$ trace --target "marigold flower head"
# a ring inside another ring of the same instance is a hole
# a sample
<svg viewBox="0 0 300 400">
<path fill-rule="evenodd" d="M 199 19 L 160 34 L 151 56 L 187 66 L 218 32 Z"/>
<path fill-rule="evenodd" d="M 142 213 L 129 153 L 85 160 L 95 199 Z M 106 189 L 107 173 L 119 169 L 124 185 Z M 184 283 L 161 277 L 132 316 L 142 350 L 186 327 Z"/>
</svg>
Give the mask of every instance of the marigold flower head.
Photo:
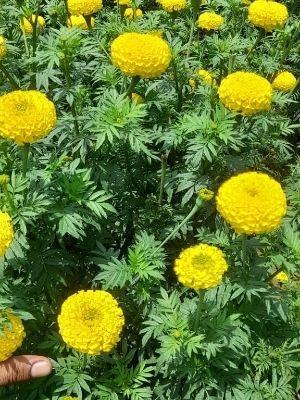
<svg viewBox="0 0 300 400">
<path fill-rule="evenodd" d="M 77 15 L 79 16 L 73 15 L 72 15 L 68 18 L 67 22 L 67 26 L 70 27 L 75 27 L 80 28 L 84 30 L 88 30 L 89 28 L 87 23 L 83 15 Z M 92 28 L 94 27 L 95 23 L 95 18 L 93 17 L 91 17 L 90 22 Z"/>
<path fill-rule="evenodd" d="M 124 17 L 129 19 L 138 18 L 143 16 L 143 11 L 140 9 L 139 8 L 134 11 L 133 8 L 126 8 L 124 12 Z"/>
<path fill-rule="evenodd" d="M 238 234 L 259 234 L 266 233 L 278 228 L 287 210 L 286 197 L 281 185 L 275 180 L 267 174 L 258 172 L 246 172 L 230 178 L 220 186 L 216 199 L 217 209 L 222 216 L 232 227 Z"/>
<path fill-rule="evenodd" d="M 279 282 L 287 282 L 289 281 L 289 277 L 288 276 L 285 272 L 282 271 L 278 273 L 275 277 Z"/>
<path fill-rule="evenodd" d="M 143 104 L 144 102 L 144 98 L 140 95 L 139 94 L 134 92 L 133 94 L 132 92 L 132 101 L 136 103 L 137 104 Z"/>
<path fill-rule="evenodd" d="M 95 13 L 101 10 L 103 6 L 102 1 L 103 0 L 68 0 L 68 9 L 71 15 L 90 15 Z"/>
<path fill-rule="evenodd" d="M 170 12 L 180 11 L 187 7 L 187 1 L 185 0 L 157 0 L 157 3 L 159 3 L 165 11 Z"/>
<path fill-rule="evenodd" d="M 36 14 L 32 14 L 30 18 L 22 17 L 22 18 L 20 22 L 20 28 L 27 34 L 32 34 L 33 32 L 33 25 L 37 18 L 37 26 L 36 24 L 37 30 L 44 28 L 46 23 L 44 18 L 41 16 L 37 16 Z"/>
<path fill-rule="evenodd" d="M 296 84 L 297 81 L 295 77 L 292 73 L 287 71 L 283 71 L 278 74 L 277 75 L 274 80 L 273 79 L 272 85 L 275 90 L 283 91 L 284 92 L 288 92 L 292 90 Z"/>
<path fill-rule="evenodd" d="M 0 211 L 0 256 L 4 256 L 4 255 L 6 251 L 9 247 L 13 239 L 14 235 L 14 233 L 12 221 L 9 215 L 5 212 Z"/>
<path fill-rule="evenodd" d="M 213 81 L 213 78 L 209 71 L 203 69 L 199 69 L 197 72 L 197 75 L 205 82 L 209 85 L 212 85 Z"/>
<path fill-rule="evenodd" d="M 224 272 L 229 268 L 225 260 L 223 252 L 219 249 L 217 247 L 205 244 L 199 244 L 183 250 L 175 261 L 175 265 L 174 269 L 178 279 L 184 286 L 197 290 L 215 287 L 221 282 Z"/>
<path fill-rule="evenodd" d="M 20 318 L 12 313 L 10 310 L 4 310 L 0 312 L 0 362 L 4 361 L 9 358 L 16 349 L 20 347 L 22 343 L 25 336 L 24 326 Z"/>
<path fill-rule="evenodd" d="M 150 34 L 134 33 L 123 33 L 112 42 L 111 49 L 112 62 L 116 66 L 126 75 L 131 76 L 138 76 L 142 78 L 152 78 L 160 76 L 169 66 L 171 59 L 171 51 L 167 42 L 159 37 Z"/>
<path fill-rule="evenodd" d="M 210 201 L 214 196 L 214 192 L 206 188 L 201 188 L 198 193 L 199 198 L 204 201 Z"/>
<path fill-rule="evenodd" d="M 1 174 L 0 177 L 0 185 L 5 185 L 9 182 L 10 178 L 9 175 L 3 174 Z"/>
<path fill-rule="evenodd" d="M 124 324 L 124 318 L 123 313 L 117 302 L 111 294 L 102 290 L 89 290 L 85 291 L 80 291 L 66 299 L 62 306 L 60 315 L 58 317 L 58 323 L 61 335 L 66 344 L 71 347 L 80 352 L 92 355 L 98 355 L 103 352 L 107 352 L 111 350 L 120 339 L 120 335 Z"/>
<path fill-rule="evenodd" d="M 259 112 L 268 110 L 271 108 L 272 94 L 272 86 L 266 79 L 254 73 L 238 71 L 230 74 L 222 80 L 218 90 L 219 98 L 224 105 L 232 111 L 240 112 L 244 115 L 251 115 Z"/>
<path fill-rule="evenodd" d="M 222 16 L 212 12 L 205 12 L 201 14 L 200 15 L 198 19 L 198 27 L 207 30 L 219 30 L 221 26 L 222 26 L 224 22 L 224 18 Z"/>
<path fill-rule="evenodd" d="M 248 8 L 248 19 L 252 24 L 256 26 L 264 29 L 265 31 L 270 32 L 276 28 L 281 27 L 284 25 L 288 17 L 288 11 L 285 5 L 274 1 L 254 0 Z"/>
<path fill-rule="evenodd" d="M 17 90 L 0 96 L 0 107 L 1 111 L 0 116 L 0 135 L 5 138 L 13 140 L 18 144 L 31 143 L 47 135 L 54 127 L 57 121 L 55 107 L 53 103 L 41 92 L 34 90 L 25 91 Z"/>
<path fill-rule="evenodd" d="M 0 36 L 0 59 L 5 57 L 7 53 L 7 49 L 6 42 L 5 38 L 2 36 Z"/>
</svg>

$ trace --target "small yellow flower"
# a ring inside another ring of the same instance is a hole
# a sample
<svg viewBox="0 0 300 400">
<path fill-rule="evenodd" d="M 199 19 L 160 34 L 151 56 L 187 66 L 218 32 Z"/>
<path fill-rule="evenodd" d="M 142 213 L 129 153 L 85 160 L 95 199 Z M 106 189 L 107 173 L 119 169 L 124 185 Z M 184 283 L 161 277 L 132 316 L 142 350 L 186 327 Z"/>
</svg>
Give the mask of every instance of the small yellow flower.
<svg viewBox="0 0 300 400">
<path fill-rule="evenodd" d="M 201 79 L 202 80 L 208 84 L 208 85 L 212 85 L 213 83 L 213 78 L 209 71 L 201 69 L 200 68 L 197 72 L 197 74 Z"/>
<path fill-rule="evenodd" d="M 219 30 L 221 26 L 222 26 L 224 22 L 224 18 L 222 16 L 212 12 L 205 12 L 201 14 L 200 15 L 198 19 L 198 27 L 202 29 L 209 30 Z"/>
<path fill-rule="evenodd" d="M 263 29 L 268 32 L 270 32 L 276 28 L 282 27 L 286 23 L 288 16 L 288 12 L 287 7 L 283 4 L 279 3 L 275 1 L 254 0 L 248 8 L 248 20 L 254 25 Z"/>
<path fill-rule="evenodd" d="M 0 329 L 0 362 L 4 361 L 10 357 L 14 351 L 18 349 L 21 345 L 25 336 L 24 326 L 20 318 L 15 315 L 9 310 L 5 310 L 0 312 L 0 320 L 4 318 L 4 322 L 0 323 L 1 324 Z"/>
<path fill-rule="evenodd" d="M 196 88 L 197 84 L 195 79 L 189 79 L 188 82 L 190 86 L 193 90 Z"/>
<path fill-rule="evenodd" d="M 90 15 L 96 13 L 101 10 L 103 6 L 102 1 L 103 0 L 68 0 L 68 9 L 71 15 Z"/>
<path fill-rule="evenodd" d="M 206 188 L 201 188 L 198 193 L 199 198 L 204 201 L 210 201 L 214 196 L 214 192 Z"/>
<path fill-rule="evenodd" d="M 289 281 L 289 277 L 288 276 L 285 272 L 282 271 L 278 273 L 275 277 L 279 282 L 287 282 Z"/>
<path fill-rule="evenodd" d="M 294 75 L 291 73 L 287 71 L 283 71 L 278 74 L 275 78 L 272 83 L 273 88 L 280 91 L 287 92 L 291 91 L 295 86 L 297 81 Z"/>
<path fill-rule="evenodd" d="M 87 23 L 86 20 L 83 15 L 75 16 L 77 15 L 72 15 L 68 18 L 67 22 L 67 26 L 70 27 L 75 27 L 80 28 L 84 30 L 88 30 L 89 28 Z M 92 16 L 90 20 L 91 24 L 92 29 L 93 28 L 95 24 L 95 18 L 93 17 Z"/>
<path fill-rule="evenodd" d="M 124 17 L 129 19 L 138 18 L 143 16 L 143 11 L 140 9 L 139 8 L 135 10 L 135 13 L 133 9 L 134 8 L 126 8 L 124 12 Z"/>
<path fill-rule="evenodd" d="M 216 286 L 221 283 L 224 272 L 229 268 L 225 260 L 223 252 L 219 249 L 217 247 L 205 244 L 199 244 L 183 250 L 175 261 L 175 265 L 174 269 L 178 279 L 184 286 L 197 290 L 202 289 L 211 288 Z"/>
<path fill-rule="evenodd" d="M 20 26 L 23 31 L 27 34 L 29 34 L 29 35 L 33 33 L 33 25 L 37 17 L 37 30 L 44 28 L 46 23 L 44 18 L 42 16 L 38 16 L 38 17 L 34 14 L 32 14 L 31 17 L 27 18 L 23 17 L 22 18 L 20 22 Z"/>
<path fill-rule="evenodd" d="M 0 185 L 5 185 L 9 182 L 10 178 L 9 175 L 3 174 L 1 174 L 0 177 Z"/>
<path fill-rule="evenodd" d="M 5 39 L 3 36 L 0 36 L 0 59 L 4 58 L 6 56 L 7 52 L 6 40 Z"/>
<path fill-rule="evenodd" d="M 179 11 L 183 10 L 187 5 L 187 1 L 185 0 L 157 0 L 157 3 L 161 5 L 164 10 L 170 13 L 172 12 Z"/>
<path fill-rule="evenodd" d="M 140 95 L 137 93 L 132 93 L 132 101 L 136 103 L 137 104 L 143 104 L 144 102 L 144 98 Z"/>
<path fill-rule="evenodd" d="M 14 233 L 12 221 L 9 215 L 5 212 L 0 211 L 0 256 L 3 257 L 6 251 L 9 247 L 14 237 Z"/>
</svg>

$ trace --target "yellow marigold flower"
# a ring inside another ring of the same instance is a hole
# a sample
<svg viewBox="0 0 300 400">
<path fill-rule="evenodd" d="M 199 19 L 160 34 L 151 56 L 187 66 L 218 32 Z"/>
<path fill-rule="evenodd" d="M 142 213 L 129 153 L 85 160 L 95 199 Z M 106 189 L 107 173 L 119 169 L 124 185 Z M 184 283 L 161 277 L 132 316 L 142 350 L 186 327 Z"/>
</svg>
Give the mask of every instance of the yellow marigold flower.
<svg viewBox="0 0 300 400">
<path fill-rule="evenodd" d="M 238 234 L 259 234 L 269 232 L 279 227 L 284 216 L 287 210 L 286 196 L 280 184 L 271 177 L 266 174 L 258 172 L 245 172 L 231 178 L 223 183 L 219 189 L 216 199 L 217 209 L 222 216 L 232 227 Z"/>
<path fill-rule="evenodd" d="M 141 17 L 143 16 L 143 11 L 140 9 L 139 8 L 135 10 L 135 13 L 133 9 L 134 8 L 126 8 L 124 12 L 124 17 L 127 18 L 131 19 Z"/>
<path fill-rule="evenodd" d="M 0 135 L 5 138 L 13 140 L 18 144 L 31 143 L 47 135 L 54 127 L 57 121 L 55 107 L 53 103 L 41 92 L 34 90 L 24 91 L 18 90 L 0 96 L 0 107 L 1 111 L 0 116 Z"/>
<path fill-rule="evenodd" d="M 281 27 L 284 25 L 288 17 L 288 12 L 287 7 L 283 4 L 273 1 L 269 1 L 255 0 L 248 8 L 248 19 L 252 24 L 256 26 L 264 29 L 265 31 L 270 32 L 276 28 Z"/>
<path fill-rule="evenodd" d="M 289 281 L 289 277 L 288 276 L 285 272 L 282 271 L 278 273 L 275 277 L 279 282 L 287 282 Z"/>
<path fill-rule="evenodd" d="M 68 9 L 71 15 L 88 15 L 93 14 L 101 10 L 103 6 L 102 1 L 103 0 L 68 0 Z"/>
<path fill-rule="evenodd" d="M 223 252 L 219 249 L 217 247 L 205 244 L 199 244 L 183 250 L 175 261 L 175 265 L 174 269 L 178 279 L 184 286 L 197 290 L 215 287 L 221 282 L 224 272 L 229 268 L 225 260 Z"/>
<path fill-rule="evenodd" d="M 194 89 L 196 88 L 197 84 L 195 80 L 196 79 L 189 79 L 188 82 L 191 88 Z"/>
<path fill-rule="evenodd" d="M 75 16 L 77 15 L 72 15 L 68 18 L 67 22 L 67 26 L 70 27 L 75 27 L 80 28 L 84 30 L 88 30 L 89 28 L 87 23 L 83 15 Z M 95 24 L 95 18 L 93 17 L 91 17 L 91 27 L 93 28 Z"/>
<path fill-rule="evenodd" d="M 213 78 L 209 71 L 201 69 L 200 68 L 197 72 L 198 76 L 209 85 L 212 85 L 213 81 Z"/>
<path fill-rule="evenodd" d="M 61 335 L 66 344 L 71 347 L 80 352 L 92 355 L 98 355 L 103 352 L 107 352 L 111 350 L 120 339 L 120 335 L 124 324 L 124 318 L 123 313 L 117 302 L 111 294 L 102 290 L 89 290 L 85 291 L 80 291 L 66 299 L 62 306 L 60 315 L 58 317 L 58 323 Z"/>
<path fill-rule="evenodd" d="M 259 112 L 268 110 L 271 108 L 272 94 L 272 86 L 266 79 L 254 73 L 238 71 L 230 74 L 222 80 L 218 90 L 219 98 L 224 105 L 232 111 L 240 112 L 244 115 L 251 115 Z"/>
<path fill-rule="evenodd" d="M 2 36 L 0 36 L 0 59 L 5 57 L 7 53 L 7 49 L 6 42 L 5 38 Z"/>
<path fill-rule="evenodd" d="M 283 71 L 278 74 L 275 78 L 272 83 L 273 88 L 280 91 L 287 92 L 291 91 L 294 87 L 295 86 L 297 81 L 294 75 L 291 73 L 287 71 Z"/>
<path fill-rule="evenodd" d="M 204 201 L 210 201 L 214 196 L 214 192 L 206 188 L 201 188 L 198 193 L 199 198 Z"/>
<path fill-rule="evenodd" d="M 115 4 L 116 3 L 120 6 L 125 6 L 130 7 L 131 5 L 131 0 L 115 0 Z"/>
<path fill-rule="evenodd" d="M 180 11 L 187 7 L 187 1 L 185 0 L 157 0 L 157 3 L 159 3 L 165 11 L 169 12 Z"/>
<path fill-rule="evenodd" d="M 222 26 L 224 22 L 224 18 L 222 16 L 212 12 L 205 12 L 201 14 L 200 15 L 198 19 L 198 27 L 207 30 L 219 30 L 221 26 Z"/>
<path fill-rule="evenodd" d="M 41 16 L 36 16 L 35 14 L 31 14 L 33 15 L 29 18 L 22 17 L 20 24 L 21 29 L 27 34 L 32 34 L 33 32 L 33 24 L 36 20 L 37 17 L 37 29 L 41 29 L 44 28 L 46 23 L 44 18 Z"/>
<path fill-rule="evenodd" d="M 123 33 L 112 42 L 111 49 L 112 62 L 116 66 L 126 75 L 131 76 L 138 76 L 142 78 L 152 78 L 160 76 L 169 66 L 171 59 L 171 51 L 168 43 L 164 40 L 151 34 L 133 33 Z"/>
<path fill-rule="evenodd" d="M 143 104 L 144 102 L 144 98 L 140 95 L 137 93 L 132 93 L 132 101 L 136 103 L 137 104 Z"/>
<path fill-rule="evenodd" d="M 5 185 L 9 182 L 10 178 L 9 175 L 3 174 L 1 174 L 0 177 L 0 185 Z"/>
<path fill-rule="evenodd" d="M 9 215 L 5 212 L 0 211 L 0 228 L 1 226 L 0 233 L 0 256 L 4 256 L 4 255 L 6 251 L 9 247 L 13 239 L 14 235 L 14 233 L 12 221 Z"/>
<path fill-rule="evenodd" d="M 4 361 L 9 358 L 16 349 L 20 347 L 22 343 L 25 336 L 24 326 L 20 318 L 12 313 L 11 310 L 5 310 L 0 312 L 0 320 L 4 320 L 2 319 L 5 318 L 4 322 L 0 323 L 0 362 Z"/>
</svg>

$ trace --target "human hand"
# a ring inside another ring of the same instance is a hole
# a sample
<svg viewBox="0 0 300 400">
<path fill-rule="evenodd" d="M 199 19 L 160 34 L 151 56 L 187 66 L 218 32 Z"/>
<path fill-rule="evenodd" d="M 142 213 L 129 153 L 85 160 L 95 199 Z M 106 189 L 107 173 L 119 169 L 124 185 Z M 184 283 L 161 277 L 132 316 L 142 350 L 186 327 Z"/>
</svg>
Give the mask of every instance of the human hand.
<svg viewBox="0 0 300 400">
<path fill-rule="evenodd" d="M 45 357 L 33 355 L 23 355 L 19 356 L 12 357 L 0 363 L 0 386 L 1 386 L 31 379 L 34 378 L 47 376 L 51 373 L 52 367 L 51 363 L 49 359 Z"/>
</svg>

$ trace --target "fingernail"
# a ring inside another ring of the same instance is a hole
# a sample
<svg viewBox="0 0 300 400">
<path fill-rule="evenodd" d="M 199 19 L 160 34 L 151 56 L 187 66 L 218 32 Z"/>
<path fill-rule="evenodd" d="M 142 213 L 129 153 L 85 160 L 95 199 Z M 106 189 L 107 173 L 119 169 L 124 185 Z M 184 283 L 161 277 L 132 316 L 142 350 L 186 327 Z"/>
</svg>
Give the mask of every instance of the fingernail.
<svg viewBox="0 0 300 400">
<path fill-rule="evenodd" d="M 31 377 L 34 378 L 43 377 L 49 375 L 52 369 L 51 363 L 46 361 L 39 361 L 35 363 L 34 363 L 31 368 Z"/>
</svg>

